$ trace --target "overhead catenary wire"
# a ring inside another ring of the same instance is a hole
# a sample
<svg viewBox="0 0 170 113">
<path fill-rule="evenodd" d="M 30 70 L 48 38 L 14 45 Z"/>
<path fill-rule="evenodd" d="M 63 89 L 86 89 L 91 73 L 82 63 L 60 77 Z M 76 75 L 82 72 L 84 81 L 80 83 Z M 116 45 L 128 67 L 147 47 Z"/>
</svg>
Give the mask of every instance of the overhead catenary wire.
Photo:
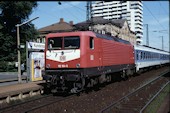
<svg viewBox="0 0 170 113">
<path fill-rule="evenodd" d="M 77 6 L 74 5 L 69 2 L 68 2 L 70 5 L 83 11 L 86 12 L 86 10 Z M 78 9 L 77 11 L 79 11 Z M 87 2 L 88 2 L 88 1 L 87 0 Z M 93 2 L 92 3 L 93 5 Z M 86 5 L 86 7 L 87 7 L 87 6 Z M 91 6 L 91 8 L 92 8 L 92 7 Z M 91 13 L 92 13 L 92 12 L 91 11 Z M 92 15 L 93 17 L 93 14 Z"/>
<path fill-rule="evenodd" d="M 77 6 L 72 4 L 73 3 L 67 2 L 69 4 L 74 7 L 86 12 L 86 10 Z"/>
<path fill-rule="evenodd" d="M 164 24 L 164 27 L 160 22 L 157 16 L 157 19 L 155 16 L 151 11 L 146 5 L 147 4 L 143 4 L 143 6 L 147 9 L 145 10 L 149 10 L 148 11 L 151 15 L 156 21 L 161 28 L 164 29 L 166 28 Z M 154 41 L 156 43 L 153 43 L 157 48 L 157 45 L 159 45 L 158 43 Z M 167 45 L 166 47 L 163 48 L 167 50 Z M 164 33 L 164 35 L 167 34 L 167 33 Z M 162 12 L 161 14 L 163 14 Z M 166 42 L 162 42 L 164 43 Z M 163 44 L 165 45 L 167 44 Z M 168 34 L 169 34 L 170 33 L 168 33 Z M 165 39 L 165 38 L 164 37 L 164 39 Z M 169 44 L 168 43 L 168 45 L 169 45 Z M 168 49 L 168 51 L 169 51 L 169 50 Z M 155 45 L 155 44 L 156 44 L 156 45 Z"/>
<path fill-rule="evenodd" d="M 61 14 L 56 15 L 56 13 L 48 11 L 46 10 L 38 9 L 34 11 L 40 10 L 39 11 L 43 14 L 51 18 L 59 18 L 57 17 Z M 71 15 L 72 15 L 72 17 L 79 21 L 82 21 L 82 19 L 77 15 L 71 11 L 67 9 L 63 11 L 62 14 L 64 13 L 68 13 L 64 15 L 68 16 Z M 63 4 L 66 5 L 68 5 L 68 3 L 69 2 L 60 2 L 60 3 L 59 5 L 57 1 L 57 5 L 61 7 L 59 8 L 61 8 Z M 80 8 L 70 3 L 69 4 L 71 4 L 70 6 L 72 6 L 73 8 L 73 6 L 77 8 L 78 10 L 75 11 L 79 11 L 81 10 L 81 12 L 84 11 L 85 12 L 85 10 L 84 10 L 81 8 Z M 79 13 L 79 15 L 82 15 L 80 12 Z M 57 12 L 57 9 L 56 10 Z"/>
<path fill-rule="evenodd" d="M 76 11 L 80 11 L 80 10 L 84 12 L 88 11 L 84 9 L 72 4 L 72 3 L 69 2 L 67 3 L 74 7 L 78 9 L 81 9 Z M 89 14 L 92 16 L 91 19 L 93 16 L 93 14 Z M 92 8 L 92 6 L 89 7 Z M 97 18 L 96 18 L 97 20 L 99 19 Z M 89 2 L 88 0 L 87 2 Z M 91 11 L 90 13 L 92 13 Z M 93 2 L 92 3 L 93 5 Z M 86 5 L 86 7 L 87 7 L 87 6 Z M 91 10 L 92 12 L 92 9 Z"/>
<path fill-rule="evenodd" d="M 162 5 L 160 1 L 158 2 L 161 8 L 165 13 L 165 14 L 169 15 L 169 14 Z"/>
<path fill-rule="evenodd" d="M 163 29 L 165 29 L 161 23 L 159 21 L 153 14 L 148 7 L 144 4 L 143 5 L 149 12 L 157 22 Z"/>
<path fill-rule="evenodd" d="M 82 21 L 82 19 L 74 13 L 73 13 L 69 10 L 67 9 L 68 12 L 71 12 L 69 13 L 75 16 L 73 17 L 80 21 Z M 72 4 L 68 2 L 66 3 L 70 5 L 71 5 L 71 6 L 76 8 L 79 9 L 80 9 L 80 10 L 76 10 L 76 11 L 80 11 L 81 10 L 82 11 L 86 12 L 85 11 L 85 10 Z M 83 12 L 79 12 L 81 16 L 81 14 Z M 78 12 L 76 12 L 76 13 L 77 13 Z"/>
</svg>

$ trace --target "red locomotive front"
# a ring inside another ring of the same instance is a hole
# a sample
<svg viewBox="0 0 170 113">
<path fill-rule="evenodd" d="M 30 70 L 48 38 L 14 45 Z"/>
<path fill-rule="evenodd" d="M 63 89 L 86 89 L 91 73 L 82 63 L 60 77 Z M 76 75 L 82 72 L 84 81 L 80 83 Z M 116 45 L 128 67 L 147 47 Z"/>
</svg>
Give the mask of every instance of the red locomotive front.
<svg viewBox="0 0 170 113">
<path fill-rule="evenodd" d="M 103 35 L 89 31 L 78 31 L 80 32 L 75 32 L 55 33 L 47 35 L 46 39 L 45 56 L 45 66 L 46 66 L 45 70 L 46 74 L 45 78 L 49 84 L 49 86 L 52 90 L 54 92 L 70 90 L 74 92 L 81 90 L 90 83 L 92 85 L 98 81 L 102 81 L 110 80 L 111 76 L 108 74 L 115 72 L 124 70 L 129 71 L 134 69 L 134 59 L 133 46 L 126 41 L 109 36 Z"/>
<path fill-rule="evenodd" d="M 49 69 L 56 69 L 54 70 L 61 68 L 76 68 L 80 63 L 80 36 L 65 36 L 56 34 L 56 35 L 52 36 L 54 35 L 49 36 L 47 39 L 48 44 L 46 46 L 46 68 Z"/>
</svg>

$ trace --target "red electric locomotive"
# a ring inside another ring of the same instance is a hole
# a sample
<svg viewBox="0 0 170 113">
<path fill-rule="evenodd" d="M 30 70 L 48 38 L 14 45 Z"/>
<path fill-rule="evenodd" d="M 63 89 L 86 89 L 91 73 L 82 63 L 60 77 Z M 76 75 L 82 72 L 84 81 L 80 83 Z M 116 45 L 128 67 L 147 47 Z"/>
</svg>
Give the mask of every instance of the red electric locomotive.
<svg viewBox="0 0 170 113">
<path fill-rule="evenodd" d="M 97 33 L 90 31 L 78 31 L 76 32 L 53 33 L 51 33 L 46 36 L 45 57 L 45 74 L 44 79 L 46 80 L 48 88 L 54 93 L 59 92 L 68 91 L 74 93 L 81 91 L 85 87 L 90 87 L 98 83 L 102 83 L 106 81 L 111 81 L 111 73 L 121 71 L 131 75 L 135 68 L 134 57 L 134 50 L 133 46 L 127 41 L 118 38 Z"/>
</svg>

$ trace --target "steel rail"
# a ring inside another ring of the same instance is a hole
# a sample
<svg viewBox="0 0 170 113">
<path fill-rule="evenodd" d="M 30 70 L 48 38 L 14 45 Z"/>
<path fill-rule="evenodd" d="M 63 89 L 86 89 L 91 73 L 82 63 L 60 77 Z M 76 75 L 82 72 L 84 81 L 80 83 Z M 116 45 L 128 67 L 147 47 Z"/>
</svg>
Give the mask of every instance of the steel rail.
<svg viewBox="0 0 170 113">
<path fill-rule="evenodd" d="M 142 113 L 151 102 L 158 96 L 161 92 L 170 82 L 169 80 L 156 94 L 149 100 L 146 104 L 140 111 L 140 113 Z"/>
<path fill-rule="evenodd" d="M 117 104 L 131 95 L 135 93 L 143 88 L 153 82 L 160 78 L 164 75 L 168 73 L 169 73 L 169 69 L 168 71 L 162 73 L 157 77 L 145 84 L 137 88 L 137 89 L 130 93 L 124 96 L 115 102 L 110 104 L 110 105 L 101 110 L 100 113 L 103 113 L 110 108 Z"/>
<path fill-rule="evenodd" d="M 76 95 L 73 95 L 71 96 L 59 99 L 55 101 L 45 104 L 41 105 L 37 107 L 32 108 L 24 112 L 24 113 L 28 113 L 38 109 L 42 108 L 46 106 L 51 105 L 57 102 L 59 102 L 70 98 Z"/>
<path fill-rule="evenodd" d="M 0 113 L 6 111 L 8 111 L 9 108 L 11 108 L 21 105 L 31 102 L 42 99 L 47 98 L 53 95 L 51 93 L 50 95 L 46 95 L 35 99 L 31 99 L 23 102 L 20 102 L 16 104 L 12 105 L 2 108 L 0 108 Z"/>
</svg>

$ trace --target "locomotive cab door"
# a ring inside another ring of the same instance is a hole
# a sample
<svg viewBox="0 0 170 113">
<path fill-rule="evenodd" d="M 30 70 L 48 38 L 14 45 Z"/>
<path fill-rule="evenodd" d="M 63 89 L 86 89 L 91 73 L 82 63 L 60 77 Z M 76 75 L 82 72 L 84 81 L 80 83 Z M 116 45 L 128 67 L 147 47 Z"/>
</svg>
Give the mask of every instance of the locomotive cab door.
<svg viewBox="0 0 170 113">
<path fill-rule="evenodd" d="M 88 37 L 90 38 L 89 43 L 90 52 L 89 50 L 90 59 L 90 63 L 91 61 L 90 66 L 92 67 L 96 67 L 98 71 L 99 70 L 102 68 L 102 57 L 101 59 L 102 55 L 102 48 L 101 43 L 99 39 L 95 37 Z"/>
<path fill-rule="evenodd" d="M 98 66 L 98 70 L 102 70 L 103 66 L 101 65 L 103 65 L 102 58 L 102 44 L 100 39 L 98 38 L 96 38 L 96 44 L 95 42 L 96 46 L 95 44 L 97 54 Z"/>
<path fill-rule="evenodd" d="M 99 48 L 98 46 L 99 50 L 99 70 L 102 70 L 103 66 L 101 65 L 103 65 L 102 58 L 102 44 L 101 42 Z"/>
</svg>

